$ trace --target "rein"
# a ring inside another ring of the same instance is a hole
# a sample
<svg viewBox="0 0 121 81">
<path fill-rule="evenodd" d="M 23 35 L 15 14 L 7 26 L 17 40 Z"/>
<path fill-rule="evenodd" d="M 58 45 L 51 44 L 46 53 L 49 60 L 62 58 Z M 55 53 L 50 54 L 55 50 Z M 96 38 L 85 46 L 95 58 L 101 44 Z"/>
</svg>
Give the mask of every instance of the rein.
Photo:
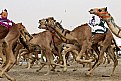
<svg viewBox="0 0 121 81">
<path fill-rule="evenodd" d="M 59 40 L 64 41 L 61 37 L 61 35 L 57 34 L 60 36 L 55 35 L 56 33 L 54 28 L 50 27 L 47 26 L 47 28 L 51 33 L 51 34 L 54 41 L 54 36 L 59 39 Z"/>
<path fill-rule="evenodd" d="M 102 11 L 98 13 L 98 10 L 100 9 L 96 9 L 97 15 L 98 16 L 101 18 L 110 18 L 110 16 L 108 12 L 107 11 L 103 11 L 102 13 Z"/>
</svg>

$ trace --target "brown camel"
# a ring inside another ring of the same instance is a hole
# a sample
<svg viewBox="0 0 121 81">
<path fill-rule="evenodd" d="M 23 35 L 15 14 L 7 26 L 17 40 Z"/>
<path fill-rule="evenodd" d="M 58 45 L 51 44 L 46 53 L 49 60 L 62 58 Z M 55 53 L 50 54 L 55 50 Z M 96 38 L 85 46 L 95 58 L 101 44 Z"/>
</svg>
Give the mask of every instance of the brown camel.
<svg viewBox="0 0 121 81">
<path fill-rule="evenodd" d="M 25 39 L 26 35 L 23 34 L 26 32 L 25 30 L 25 28 L 22 28 L 20 24 L 19 26 L 20 23 L 16 24 L 13 22 L 12 23 L 12 27 L 8 29 L 7 27 L 0 25 L 1 29 L 0 30 L 1 33 L 0 38 L 0 42 L 3 43 L 1 48 L 5 50 L 4 51 L 0 53 L 3 55 L 3 52 L 5 54 L 4 57 L 2 57 L 3 60 L 5 56 L 5 63 L 3 67 L 1 66 L 0 70 L 1 70 L 0 76 L 1 78 L 3 74 L 5 74 L 7 78 L 11 80 L 11 81 L 15 81 L 15 78 L 10 77 L 6 72 L 8 72 L 13 66 L 16 60 L 15 55 L 13 53 L 14 51 L 13 50 L 14 44 L 21 38 L 19 37 L 24 37 Z M 27 40 L 23 39 L 25 45 L 25 41 Z M 23 31 L 24 31 L 25 31 L 24 33 Z"/>
<path fill-rule="evenodd" d="M 15 47 L 13 48 L 16 48 L 12 50 L 14 50 L 14 54 L 16 58 L 17 59 L 19 52 L 20 49 L 24 47 L 25 48 L 29 51 L 28 43 L 29 44 L 28 42 L 33 38 L 32 35 L 31 36 L 25 27 L 22 23 L 18 23 L 15 25 L 18 25 L 19 30 L 21 34 L 15 45 L 14 44 Z M 17 63 L 17 60 L 16 61 Z"/>
<path fill-rule="evenodd" d="M 42 63 L 42 67 L 38 70 L 37 71 L 41 70 L 44 65 L 45 67 L 46 63 L 48 66 L 48 70 L 47 74 L 51 73 L 50 72 L 50 65 L 57 65 L 62 66 L 62 65 L 54 63 L 53 58 L 53 53 L 55 56 L 59 56 L 60 59 L 61 57 L 58 53 L 59 49 L 57 48 L 62 42 L 62 40 L 61 40 L 56 36 L 53 37 L 52 33 L 48 31 L 44 31 L 36 34 L 31 35 L 33 36 L 33 38 L 30 42 L 30 44 L 32 44 L 39 45 L 42 51 L 42 55 L 43 54 L 46 56 L 47 62 L 48 63 L 44 62 Z M 54 50 L 57 49 L 57 51 Z"/>
<path fill-rule="evenodd" d="M 44 63 L 43 62 L 43 66 L 42 67 L 47 64 L 47 66 L 49 62 L 49 65 L 53 64 L 51 65 L 58 65 L 60 64 L 55 64 L 53 61 L 53 53 L 57 55 L 60 57 L 62 57 L 58 55 L 58 52 L 57 54 L 58 51 L 55 51 L 55 46 L 59 45 L 60 43 L 61 45 L 62 40 L 58 38 L 60 37 L 54 35 L 54 37 L 51 32 L 47 31 L 43 31 L 45 32 L 41 32 L 37 34 L 32 34 L 32 38 L 31 40 L 29 35 L 28 35 L 30 33 L 28 32 L 26 32 L 27 33 L 29 33 L 27 35 L 22 36 L 24 37 L 21 38 L 23 38 L 27 41 L 24 41 L 27 43 L 29 50 L 29 52 L 32 52 L 30 48 L 31 48 L 32 45 L 39 45 L 40 47 L 40 48 L 45 55 L 46 57 L 48 63 Z M 50 67 L 51 66 L 49 66 L 48 73 L 46 74 L 48 74 L 50 70 L 49 71 Z M 22 26 L 22 24 L 18 24 L 21 25 Z M 25 32 L 23 32 L 21 33 L 25 33 Z M 25 36 L 27 36 L 29 37 L 25 37 Z M 21 27 L 24 28 L 25 28 L 25 27 Z M 29 38 L 30 40 L 27 39 Z M 55 43 L 54 45 L 52 44 Z M 62 66 L 61 64 L 60 66 Z"/>
<path fill-rule="evenodd" d="M 99 8 L 90 9 L 89 12 L 90 14 L 94 14 L 98 16 L 104 20 L 104 22 L 105 20 L 107 24 L 111 30 L 116 36 L 120 37 L 121 36 L 120 33 L 120 29 L 114 22 L 114 20 L 110 14 L 108 13 L 107 8 L 108 7 L 104 8 L 101 8 L 97 9 Z M 102 61 L 102 58 L 99 58 L 99 60 L 97 64 L 92 68 L 94 69 L 92 69 L 87 73 L 89 74 L 97 67 L 99 66 L 100 62 L 101 59 Z M 116 59 L 117 58 L 113 59 L 117 62 L 118 65 L 118 61 L 114 59 Z M 113 75 L 114 71 L 113 71 L 111 75 Z M 113 49 L 109 50 L 112 51 L 112 50 Z M 110 38 L 109 36 L 108 38 Z M 108 40 L 107 39 L 107 41 L 108 41 Z M 115 66 L 116 66 L 116 65 L 115 64 Z"/>
<path fill-rule="evenodd" d="M 53 17 L 50 17 L 46 19 L 39 20 L 40 25 L 39 28 L 43 28 L 51 30 L 55 29 L 53 30 L 56 31 L 59 36 L 64 40 L 65 40 L 65 42 L 69 40 L 70 42 L 74 43 L 79 44 L 80 47 L 81 45 L 81 50 L 79 54 L 76 59 L 76 60 L 81 62 L 84 63 L 90 63 L 92 60 L 93 59 L 89 60 L 82 60 L 80 59 L 83 54 L 87 49 L 91 49 L 92 43 L 92 37 L 91 28 L 86 24 L 79 26 L 73 30 L 71 31 L 64 29 L 62 27 L 59 23 L 55 23 L 55 21 Z M 91 34 L 88 34 L 89 33 Z"/>
<path fill-rule="evenodd" d="M 92 36 L 91 29 L 88 24 L 86 24 L 79 26 L 73 30 L 71 31 L 70 31 L 63 29 L 61 25 L 57 22 L 56 21 L 53 17 L 50 17 L 46 19 L 39 20 L 40 25 L 39 28 L 42 28 L 49 29 L 53 30 L 57 32 L 57 34 L 63 38 L 70 41 L 76 40 L 81 47 L 81 50 L 76 59 L 76 60 L 81 62 L 84 63 L 90 63 L 92 60 L 93 59 L 89 60 L 84 60 L 80 59 L 83 54 L 88 50 L 90 49 L 92 41 L 93 41 L 93 45 L 92 46 L 95 51 L 96 51 L 99 56 L 98 57 L 99 63 L 100 65 L 103 61 L 104 51 L 105 53 L 106 49 L 108 49 L 112 48 L 111 45 L 113 38 L 112 34 L 109 29 L 107 32 L 108 33 L 100 34 L 95 34 L 92 40 Z M 117 58 L 116 60 L 113 56 L 112 58 L 114 62 L 114 66 L 113 70 L 114 70 L 117 64 Z M 100 45 L 101 47 L 100 52 L 98 51 L 97 46 L 98 44 L 102 44 Z M 87 75 L 89 75 L 92 73 L 87 73 Z M 96 62 L 93 67 L 98 63 Z M 100 42 L 102 43 L 99 43 Z"/>
<path fill-rule="evenodd" d="M 49 57 L 52 57 L 54 55 L 51 53 L 55 53 L 53 54 L 60 57 L 58 58 L 62 58 L 62 57 L 60 54 L 59 56 L 57 52 L 61 50 L 60 48 L 59 50 L 59 46 L 62 42 L 62 38 L 61 40 L 58 36 L 52 34 L 51 32 L 47 31 L 41 32 L 37 34 L 34 34 L 30 35 L 29 33 L 22 24 L 23 23 L 20 23 L 18 24 L 22 31 L 21 32 L 23 36 L 21 36 L 23 40 L 24 38 L 25 42 L 27 45 L 29 49 L 29 53 L 34 52 L 30 49 L 32 45 L 39 45 L 40 47 L 40 48 L 46 56 L 48 63 L 49 61 L 49 66 L 50 64 L 55 65 L 60 65 L 58 64 L 53 63 L 55 62 L 51 63 L 53 62 L 50 63 L 50 61 L 53 61 L 53 59 Z M 44 64 L 43 62 L 43 66 L 47 64 L 48 65 L 47 63 Z M 48 74 L 50 70 L 48 70 L 48 73 L 46 74 Z M 57 50 L 57 51 L 54 50 L 58 49 Z M 62 66 L 61 64 L 60 66 Z"/>
<path fill-rule="evenodd" d="M 13 56 L 12 46 L 14 42 L 16 42 L 20 35 L 20 33 L 19 29 L 16 24 L 12 22 L 12 26 L 9 30 L 7 27 L 0 25 L 1 28 L 0 29 L 1 34 L 0 35 L 0 42 L 2 42 L 5 46 L 5 48 L 4 48 L 6 51 L 5 55 L 6 53 L 6 62 L 4 68 L 0 68 L 1 72 L 0 71 L 0 76 L 1 78 L 3 74 L 7 75 L 7 72 L 11 69 L 14 64 L 16 60 L 14 54 Z M 16 80 L 14 79 L 9 76 L 6 77 L 13 80 L 12 81 Z"/>
</svg>

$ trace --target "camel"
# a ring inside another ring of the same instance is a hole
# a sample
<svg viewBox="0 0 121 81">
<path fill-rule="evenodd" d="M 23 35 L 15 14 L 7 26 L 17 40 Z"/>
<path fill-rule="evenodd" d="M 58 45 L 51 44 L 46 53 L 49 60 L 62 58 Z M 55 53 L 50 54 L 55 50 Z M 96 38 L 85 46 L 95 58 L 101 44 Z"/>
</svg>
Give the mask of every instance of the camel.
<svg viewBox="0 0 121 81">
<path fill-rule="evenodd" d="M 52 31 L 52 30 L 56 32 L 58 32 L 56 33 L 60 35 L 58 36 L 60 36 L 64 39 L 71 41 L 77 40 L 76 41 L 76 42 L 81 48 L 81 50 L 79 54 L 77 55 L 76 60 L 78 62 L 85 63 L 89 63 L 94 60 L 90 59 L 92 60 L 88 59 L 90 60 L 84 60 L 80 59 L 83 54 L 88 50 L 90 50 L 90 46 L 91 47 L 95 50 L 98 55 L 98 60 L 100 65 L 103 61 L 104 53 L 106 50 L 107 49 L 111 50 L 112 46 L 111 48 L 112 39 L 113 41 L 113 36 L 111 32 L 109 31 L 111 30 L 106 31 L 108 32 L 104 34 L 95 34 L 93 38 L 92 37 L 91 29 L 88 24 L 86 24 L 79 26 L 73 30 L 71 31 L 61 28 L 63 27 L 57 22 L 56 21 L 53 17 L 48 17 L 48 18 L 40 20 L 39 21 L 40 24 L 39 27 L 40 28 L 48 29 Z M 115 68 L 117 65 L 117 60 L 116 58 L 111 56 L 112 59 L 114 63 L 114 67 L 112 73 L 114 72 Z M 99 43 L 101 48 L 99 52 L 97 48 Z M 115 52 L 111 51 L 113 52 L 109 52 L 109 53 L 114 55 L 115 57 L 115 54 L 112 54 Z M 98 63 L 96 61 L 92 68 Z M 91 72 L 89 73 L 88 71 L 87 75 L 90 75 L 91 73 Z M 92 43 L 93 41 L 93 45 L 91 45 Z"/>
<path fill-rule="evenodd" d="M 107 24 L 110 29 L 114 35 L 115 35 L 120 38 L 121 38 L 121 31 L 120 33 L 121 29 L 119 26 L 116 25 L 116 24 L 113 17 L 111 15 L 107 10 L 107 7 L 103 8 L 98 8 L 90 9 L 89 13 L 92 14 L 94 14 L 98 16 L 104 20 L 104 22 L 105 20 Z"/>
<path fill-rule="evenodd" d="M 1 29 L 0 30 L 1 33 L 0 38 L 0 42 L 2 43 L 2 47 L 0 49 L 3 49 L 3 52 L 2 51 L 1 54 L 3 57 L 2 57 L 3 61 L 5 60 L 5 62 L 3 66 L 2 65 L 0 69 L 1 71 L 0 76 L 1 78 L 3 74 L 5 74 L 7 78 L 11 80 L 11 81 L 15 81 L 15 78 L 9 76 L 7 73 L 13 66 L 16 61 L 16 57 L 14 56 L 17 56 L 13 54 L 14 51 L 13 50 L 15 43 L 18 43 L 16 42 L 20 39 L 21 41 L 20 37 L 24 37 L 25 38 L 21 40 L 24 42 L 24 45 L 26 40 L 25 39 L 26 35 L 23 34 L 27 31 L 26 30 L 26 29 L 22 27 L 21 27 L 20 23 L 16 24 L 13 22 L 12 21 L 12 26 L 8 29 L 6 26 L 0 25 Z M 3 54 L 4 52 L 5 55 L 3 56 Z M 23 32 L 24 30 L 25 32 Z"/>
<path fill-rule="evenodd" d="M 0 42 L 1 42 L 6 46 L 4 48 L 6 51 L 5 55 L 6 53 L 6 62 L 4 68 L 0 68 L 1 72 L 0 71 L 0 76 L 1 78 L 3 74 L 7 75 L 7 77 L 11 78 L 12 80 L 13 81 L 16 79 L 12 78 L 9 76 L 8 75 L 7 72 L 11 69 L 14 64 L 16 60 L 12 50 L 12 47 L 13 43 L 17 41 L 18 38 L 19 40 L 20 33 L 19 29 L 15 23 L 13 22 L 12 21 L 12 26 L 9 30 L 7 27 L 0 25 L 1 28 L 0 29 L 1 34 L 0 35 Z"/>
<path fill-rule="evenodd" d="M 42 67 L 47 64 L 48 66 L 49 64 L 48 68 L 49 68 L 47 73 L 48 75 L 50 71 L 50 67 L 51 63 L 53 65 L 58 65 L 60 64 L 55 64 L 53 61 L 53 53 L 57 55 L 58 55 L 55 50 L 55 46 L 59 45 L 60 43 L 61 45 L 62 40 L 57 37 L 58 36 L 53 36 L 51 32 L 47 31 L 43 31 L 45 32 L 41 32 L 36 34 L 32 34 L 32 39 L 30 40 L 27 39 L 26 41 L 26 39 L 27 38 L 31 38 L 30 37 L 26 37 L 26 38 L 24 36 L 23 38 L 25 38 L 26 42 L 29 49 L 29 53 L 30 53 L 33 51 L 30 49 L 32 45 L 38 45 L 42 51 L 43 53 L 44 55 L 45 53 L 46 58 L 48 63 L 44 63 L 43 61 L 42 66 Z M 56 45 L 53 45 L 53 43 L 56 43 Z M 25 32 L 28 33 L 30 32 Z M 21 25 L 20 23 L 19 25 Z M 24 26 L 23 28 L 25 28 Z M 28 34 L 26 35 L 28 36 Z M 59 57 L 61 57 L 60 55 Z M 60 66 L 62 66 L 61 64 Z"/>
<path fill-rule="evenodd" d="M 80 59 L 83 54 L 87 49 L 91 49 L 92 43 L 92 37 L 91 28 L 86 24 L 79 26 L 73 30 L 72 31 L 68 31 L 68 30 L 61 28 L 63 27 L 59 25 L 61 24 L 56 23 L 56 24 L 56 26 L 55 26 L 55 21 L 53 17 L 50 17 L 46 19 L 39 20 L 40 25 L 39 28 L 42 29 L 40 28 L 45 29 L 43 28 L 51 30 L 55 29 L 53 30 L 56 31 L 59 36 L 61 36 L 62 39 L 66 41 L 68 41 L 68 40 L 72 42 L 73 43 L 79 44 L 81 46 L 81 50 L 79 54 L 76 59 L 76 60 L 81 62 L 84 63 L 90 63 L 92 60 L 93 59 L 89 60 L 82 60 Z M 78 36 L 77 34 L 78 32 Z M 89 33 L 91 34 L 88 34 Z M 57 26 L 56 28 L 57 25 L 58 27 Z"/>
<path fill-rule="evenodd" d="M 102 18 L 109 18 L 109 14 L 108 16 L 107 12 L 102 12 L 108 10 L 105 8 L 100 9 L 94 8 L 96 9 L 90 9 L 89 13 L 90 11 L 90 14 L 94 14 L 97 15 Z M 103 55 L 103 51 L 102 54 L 100 51 L 100 56 L 98 61 L 97 62 L 87 74 L 88 75 L 89 75 L 93 72 L 95 68 L 99 66 L 102 62 L 103 58 L 102 58 L 104 54 Z M 107 40 L 104 40 L 102 43 L 102 44 L 104 48 L 103 50 L 106 50 L 106 48 L 110 49 L 107 51 L 113 53 L 114 51 L 111 50 L 114 50 L 110 47 L 105 47 L 108 46 L 109 45 L 105 42 L 108 41 L 106 42 L 110 41 L 108 39 L 112 36 L 107 36 L 107 38 L 106 36 Z M 118 61 L 116 60 L 117 58 L 115 56 L 114 61 L 115 63 L 116 61 L 116 65 L 114 64 L 115 67 L 118 65 Z M 115 68 L 114 67 L 113 70 L 111 74 L 111 77 L 114 73 Z M 115 34 L 116 34 L 116 33 L 115 32 Z M 106 46 L 105 46 L 105 45 L 106 45 Z M 110 51 L 109 51 L 109 50 L 110 50 Z"/>
<path fill-rule="evenodd" d="M 48 65 L 48 72 L 45 74 L 49 74 L 50 72 L 50 65 L 55 65 L 63 67 L 61 64 L 56 64 L 53 60 L 53 53 L 55 56 L 59 56 L 60 59 L 61 57 L 58 53 L 58 52 L 60 49 L 59 48 L 55 48 L 55 45 L 57 47 L 62 43 L 62 39 L 61 41 L 57 36 L 53 36 L 51 32 L 47 31 L 44 31 L 36 34 L 31 35 L 33 36 L 33 38 L 30 42 L 30 44 L 34 44 L 39 45 L 39 46 L 42 51 L 42 55 L 43 53 L 46 57 L 47 63 L 45 62 L 41 62 L 42 64 L 42 68 L 41 66 L 39 70 L 36 71 L 42 70 L 41 69 L 46 65 Z M 57 51 L 54 50 L 57 49 Z"/>
<path fill-rule="evenodd" d="M 23 48 L 23 47 L 26 48 L 29 51 L 29 47 L 28 47 L 29 43 L 28 42 L 33 38 L 32 35 L 29 34 L 29 33 L 25 27 L 22 23 L 17 23 L 16 25 L 18 25 L 18 27 L 21 34 L 20 35 L 19 39 L 17 40 L 15 47 L 14 47 L 15 49 L 14 49 L 14 55 L 15 55 L 16 61 L 17 62 L 17 57 L 18 57 L 19 51 L 21 48 Z M 17 64 L 17 63 L 16 64 Z"/>
<path fill-rule="evenodd" d="M 20 65 L 24 64 L 23 63 L 22 59 L 23 60 L 27 62 L 27 69 L 30 69 L 35 62 L 38 63 L 39 58 L 40 59 L 38 55 L 38 52 L 39 54 L 41 50 L 39 46 L 37 45 L 29 45 L 30 50 L 29 48 L 30 51 L 29 51 L 25 48 L 21 48 L 19 51 L 18 58 L 17 62 L 19 62 L 22 61 Z M 33 56 L 34 54 L 34 58 Z M 18 64 L 19 64 L 20 63 L 18 63 Z"/>
<path fill-rule="evenodd" d="M 27 45 L 29 52 L 28 50 L 29 53 L 34 52 L 30 49 L 32 45 L 39 45 L 40 48 L 45 55 L 48 63 L 53 65 L 58 65 L 60 64 L 56 64 L 53 62 L 52 64 L 53 59 L 49 57 L 52 57 L 53 56 L 52 52 L 53 53 L 58 56 L 60 57 L 58 58 L 61 58 L 60 54 L 59 56 L 57 52 L 61 50 L 60 48 L 59 50 L 59 46 L 61 43 L 62 43 L 62 39 L 59 39 L 59 37 L 55 35 L 54 36 L 51 32 L 47 31 L 41 32 L 37 34 L 35 34 L 29 35 L 29 32 L 26 30 L 25 32 L 25 27 L 21 24 L 23 23 L 19 23 L 19 25 L 22 29 L 23 27 L 23 30 L 21 32 L 23 36 L 21 36 L 23 40 L 24 39 Z M 47 63 L 42 63 L 42 67 L 47 64 L 48 65 Z M 50 67 L 47 73 L 48 75 L 50 71 L 50 70 Z M 58 51 L 54 51 L 56 50 L 54 49 L 58 49 Z M 58 46 L 57 48 L 54 47 L 57 46 Z M 55 43 L 55 45 L 52 44 Z M 51 64 L 50 62 L 51 60 Z M 61 64 L 60 66 L 62 66 Z"/>
</svg>

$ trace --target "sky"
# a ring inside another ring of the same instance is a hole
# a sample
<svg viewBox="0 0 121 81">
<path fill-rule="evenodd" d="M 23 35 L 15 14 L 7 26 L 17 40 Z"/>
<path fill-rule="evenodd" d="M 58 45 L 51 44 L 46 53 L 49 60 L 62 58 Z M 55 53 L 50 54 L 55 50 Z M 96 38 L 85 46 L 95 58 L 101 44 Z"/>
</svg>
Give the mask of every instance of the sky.
<svg viewBox="0 0 121 81">
<path fill-rule="evenodd" d="M 2 10 L 7 9 L 8 11 L 8 19 L 12 20 L 13 22 L 18 23 L 22 22 L 23 24 L 31 34 L 34 33 L 42 32 L 44 30 L 38 29 L 38 21 L 41 19 L 45 18 L 50 17 L 50 16 L 55 18 L 56 20 L 60 22 L 62 19 L 62 26 L 67 29 L 71 30 L 80 25 L 85 23 L 89 23 L 88 22 L 90 18 L 92 16 L 88 13 L 89 9 L 94 8 L 108 7 L 108 10 L 112 16 L 113 16 L 115 21 L 118 26 L 121 26 L 121 15 L 120 17 L 121 11 L 121 0 L 0 0 L 0 12 L 2 12 Z M 121 42 L 120 44 L 121 39 L 116 38 L 119 44 L 121 45 Z"/>
</svg>

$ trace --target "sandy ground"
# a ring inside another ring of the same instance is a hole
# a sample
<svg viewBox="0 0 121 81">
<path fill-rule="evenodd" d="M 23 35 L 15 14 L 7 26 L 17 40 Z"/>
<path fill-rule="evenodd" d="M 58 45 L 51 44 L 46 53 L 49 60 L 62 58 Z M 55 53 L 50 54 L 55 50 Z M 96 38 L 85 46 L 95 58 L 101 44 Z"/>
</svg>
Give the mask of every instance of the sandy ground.
<svg viewBox="0 0 121 81">
<path fill-rule="evenodd" d="M 115 71 L 115 75 L 110 77 L 102 77 L 102 75 L 109 75 L 111 73 L 112 69 L 113 63 L 110 64 L 106 67 L 105 68 L 103 64 L 96 69 L 93 74 L 93 76 L 89 77 L 88 77 L 84 74 L 87 72 L 88 68 L 89 67 L 84 67 L 84 69 L 80 63 L 78 66 L 77 71 L 73 71 L 73 67 L 74 67 L 73 65 L 69 66 L 68 65 L 68 69 L 67 72 L 62 72 L 62 68 L 58 67 L 57 67 L 55 72 L 52 72 L 48 75 L 43 75 L 46 74 L 47 70 L 47 69 L 46 65 L 40 72 L 36 72 L 36 71 L 39 67 L 38 66 L 34 66 L 30 69 L 28 70 L 25 65 L 21 66 L 16 65 L 9 71 L 9 75 L 15 77 L 17 81 L 121 81 L 121 59 L 117 59 L 119 60 L 119 63 Z M 5 78 L 0 78 L 0 81 L 9 81 Z M 57 71 L 60 70 L 60 72 Z"/>
</svg>

